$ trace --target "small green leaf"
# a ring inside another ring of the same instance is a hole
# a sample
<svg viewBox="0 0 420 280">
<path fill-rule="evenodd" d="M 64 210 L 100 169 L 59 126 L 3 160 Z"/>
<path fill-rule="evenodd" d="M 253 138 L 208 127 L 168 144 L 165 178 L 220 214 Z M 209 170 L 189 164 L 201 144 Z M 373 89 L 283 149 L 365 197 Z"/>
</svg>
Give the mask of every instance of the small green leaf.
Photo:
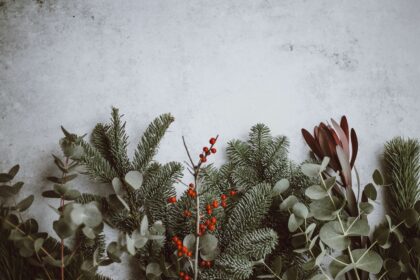
<svg viewBox="0 0 420 280">
<path fill-rule="evenodd" d="M 354 259 L 356 268 L 366 271 L 370 273 L 376 274 L 380 272 L 382 267 L 383 261 L 381 257 L 375 252 L 371 250 L 363 249 L 356 249 L 351 251 L 353 258 Z"/>
<path fill-rule="evenodd" d="M 140 234 L 142 235 L 146 235 L 147 231 L 148 233 L 149 228 L 149 224 L 148 220 L 147 215 L 144 215 L 141 222 L 140 227 Z"/>
<path fill-rule="evenodd" d="M 359 207 L 362 213 L 365 214 L 369 214 L 373 212 L 374 208 L 372 204 L 368 202 L 360 202 L 359 205 Z"/>
<path fill-rule="evenodd" d="M 304 221 L 303 219 L 298 217 L 294 214 L 292 213 L 289 217 L 288 224 L 288 228 L 290 232 L 295 232 Z"/>
<path fill-rule="evenodd" d="M 292 208 L 293 213 L 299 218 L 306 219 L 308 216 L 308 209 L 303 203 L 299 202 L 297 203 L 295 203 Z"/>
<path fill-rule="evenodd" d="M 275 258 L 271 263 L 271 268 L 274 272 L 276 275 L 280 275 L 282 271 L 282 258 L 279 256 Z"/>
<path fill-rule="evenodd" d="M 143 175 L 138 171 L 129 171 L 126 175 L 124 179 L 126 183 L 136 190 L 140 188 L 143 182 Z"/>
<path fill-rule="evenodd" d="M 72 189 L 70 189 L 66 191 L 63 197 L 63 199 L 68 200 L 70 201 L 75 200 L 81 196 L 80 192 L 78 190 Z"/>
<path fill-rule="evenodd" d="M 319 170 L 320 168 L 319 172 L 321 172 L 325 171 L 330 161 L 330 158 L 328 157 L 324 157 L 321 164 Z"/>
<path fill-rule="evenodd" d="M 378 169 L 376 169 L 373 174 L 372 177 L 375 184 L 380 186 L 384 185 L 384 181 L 383 177 L 381 173 Z"/>
<path fill-rule="evenodd" d="M 377 196 L 377 192 L 375 186 L 371 183 L 370 183 L 366 185 L 363 191 L 363 194 L 368 198 L 372 200 L 376 200 Z"/>
<path fill-rule="evenodd" d="M 60 194 L 59 194 L 52 190 L 47 190 L 49 191 L 44 191 L 42 194 L 43 197 L 50 198 L 59 198 L 61 197 Z"/>
<path fill-rule="evenodd" d="M 325 224 L 321 227 L 320 234 L 320 238 L 325 244 L 334 249 L 339 251 L 343 250 L 349 246 L 350 242 L 350 241 L 344 234 L 341 229 L 341 228 L 340 224 L 336 221 L 332 221 Z"/>
<path fill-rule="evenodd" d="M 334 205 L 328 196 L 319 200 L 315 200 L 309 205 L 311 214 L 317 219 L 322 221 L 326 221 L 333 220 L 336 218 L 337 214 L 342 208 L 344 205 L 344 203 L 340 202 L 338 198 L 334 197 L 332 197 L 334 202 Z"/>
<path fill-rule="evenodd" d="M 83 234 L 90 239 L 94 239 L 95 238 L 95 234 L 93 229 L 89 227 L 85 226 L 82 229 Z"/>
<path fill-rule="evenodd" d="M 10 170 L 9 169 L 8 175 L 13 179 L 16 175 L 18 172 L 20 168 L 20 166 L 18 165 L 13 166 Z"/>
<path fill-rule="evenodd" d="M 107 253 L 108 257 L 114 261 L 115 262 L 120 263 L 121 261 L 120 257 L 122 253 L 119 246 L 117 242 L 112 242 L 108 245 L 107 249 Z"/>
<path fill-rule="evenodd" d="M 303 174 L 304 174 L 309 177 L 318 177 L 320 172 L 320 165 L 311 163 L 306 163 L 302 165 L 301 169 Z"/>
<path fill-rule="evenodd" d="M 61 239 L 65 239 L 72 236 L 74 231 L 73 232 L 73 228 L 67 223 L 66 223 L 64 219 L 60 219 L 58 220 L 53 222 L 53 228 L 54 230 Z"/>
<path fill-rule="evenodd" d="M 287 210 L 293 207 L 294 204 L 298 202 L 298 200 L 295 195 L 291 195 L 284 200 L 282 202 L 280 205 L 280 210 L 285 211 L 283 210 Z"/>
<path fill-rule="evenodd" d="M 17 204 L 16 206 L 16 210 L 22 212 L 28 209 L 32 204 L 34 200 L 34 195 L 30 195 L 24 199 Z"/>
<path fill-rule="evenodd" d="M 278 181 L 273 188 L 273 195 L 276 196 L 281 194 L 285 192 L 289 187 L 289 181 L 286 179 L 282 179 Z"/>
</svg>

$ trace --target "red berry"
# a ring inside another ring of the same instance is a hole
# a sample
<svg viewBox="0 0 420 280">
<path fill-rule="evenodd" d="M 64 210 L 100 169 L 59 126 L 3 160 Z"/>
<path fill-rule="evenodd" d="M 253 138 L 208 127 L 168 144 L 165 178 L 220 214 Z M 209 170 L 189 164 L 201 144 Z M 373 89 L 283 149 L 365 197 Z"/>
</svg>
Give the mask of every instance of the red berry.
<svg viewBox="0 0 420 280">
<path fill-rule="evenodd" d="M 203 147 L 203 151 L 204 153 L 208 153 L 209 152 L 209 148 L 207 147 Z"/>
<path fill-rule="evenodd" d="M 182 250 L 182 253 L 187 254 L 188 252 L 188 248 L 184 246 L 183 246 L 181 250 Z"/>
<path fill-rule="evenodd" d="M 213 145 L 216 143 L 216 139 L 215 138 L 211 138 L 209 141 L 210 144 Z"/>
<path fill-rule="evenodd" d="M 210 220 L 206 220 L 205 223 L 206 227 L 207 226 L 212 222 Z"/>
<path fill-rule="evenodd" d="M 200 230 L 205 230 L 206 226 L 205 224 L 200 224 L 199 227 Z"/>
<path fill-rule="evenodd" d="M 232 196 L 236 195 L 237 192 L 235 190 L 231 190 L 230 193 L 231 197 Z"/>
<path fill-rule="evenodd" d="M 212 208 L 210 204 L 207 204 L 206 206 L 206 210 L 211 210 Z"/>
<path fill-rule="evenodd" d="M 208 211 L 207 209 L 207 214 L 210 215 L 212 214 L 212 210 L 210 208 Z"/>
<path fill-rule="evenodd" d="M 178 257 L 182 257 L 183 255 L 183 254 L 180 250 L 177 254 Z"/>
<path fill-rule="evenodd" d="M 212 204 L 213 208 L 217 208 L 219 206 L 219 202 L 216 200 L 214 200 Z"/>
<path fill-rule="evenodd" d="M 170 203 L 175 203 L 176 201 L 176 197 L 170 197 L 170 199 L 169 197 L 167 201 Z"/>
<path fill-rule="evenodd" d="M 224 209 L 225 207 L 226 209 L 227 205 L 226 201 L 222 201 L 221 205 Z"/>
<path fill-rule="evenodd" d="M 210 224 L 208 227 L 208 230 L 213 231 L 216 229 L 215 225 L 214 224 Z"/>
<path fill-rule="evenodd" d="M 189 186 L 189 188 L 193 189 L 194 188 L 194 184 L 192 183 L 190 183 Z"/>
<path fill-rule="evenodd" d="M 192 252 L 190 251 L 188 251 L 187 254 L 188 257 L 192 257 Z"/>
<path fill-rule="evenodd" d="M 222 200 L 226 200 L 227 198 L 228 197 L 224 194 L 222 194 L 221 197 Z"/>
<path fill-rule="evenodd" d="M 207 261 L 206 264 L 206 265 L 209 269 L 211 266 L 211 261 Z"/>
<path fill-rule="evenodd" d="M 185 275 L 185 274 L 182 270 L 180 273 L 179 271 L 179 276 L 182 277 L 186 276 Z"/>
<path fill-rule="evenodd" d="M 201 162 L 203 162 L 203 163 L 207 161 L 207 159 L 208 158 L 205 157 L 201 158 Z"/>
<path fill-rule="evenodd" d="M 204 267 L 205 265 L 206 267 L 206 261 L 202 260 L 200 262 L 200 266 Z"/>
<path fill-rule="evenodd" d="M 199 155 L 200 159 L 201 159 L 205 158 L 205 155 L 203 154 L 201 154 Z"/>
<path fill-rule="evenodd" d="M 185 275 L 184 280 L 191 280 L 191 277 L 189 275 Z"/>
<path fill-rule="evenodd" d="M 172 239 L 173 242 L 176 242 L 180 239 L 176 236 L 173 236 Z"/>
<path fill-rule="evenodd" d="M 217 220 L 216 217 L 212 217 L 210 220 L 211 223 L 214 224 L 218 221 Z"/>
<path fill-rule="evenodd" d="M 211 153 L 213 153 L 213 154 L 217 152 L 216 148 L 211 148 Z"/>
</svg>

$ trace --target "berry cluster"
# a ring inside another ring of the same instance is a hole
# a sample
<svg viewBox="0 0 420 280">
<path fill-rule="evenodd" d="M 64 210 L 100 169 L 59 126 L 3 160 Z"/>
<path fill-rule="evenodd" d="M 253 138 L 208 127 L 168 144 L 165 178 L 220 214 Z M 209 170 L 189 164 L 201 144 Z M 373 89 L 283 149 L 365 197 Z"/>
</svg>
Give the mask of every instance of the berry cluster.
<svg viewBox="0 0 420 280">
<path fill-rule="evenodd" d="M 180 279 L 187 280 L 191 280 L 192 278 L 191 276 L 186 273 L 182 271 L 178 273 L 180 274 L 179 275 Z"/>
<path fill-rule="evenodd" d="M 177 256 L 180 257 L 186 256 L 188 257 L 192 257 L 192 252 L 188 250 L 189 249 L 185 246 L 183 246 L 183 244 L 181 240 L 176 236 L 175 235 L 172 239 L 172 241 L 177 247 L 178 253 L 177 251 Z"/>
<path fill-rule="evenodd" d="M 192 182 L 191 184 L 190 182 L 189 187 L 187 191 L 187 195 L 192 198 L 194 199 L 195 197 L 196 199 L 197 193 L 195 189 L 195 186 Z"/>
<path fill-rule="evenodd" d="M 204 234 L 206 230 L 211 231 L 212 231 L 216 230 L 217 218 L 213 216 L 213 217 L 210 218 L 203 223 L 199 225 L 199 230 L 200 230 L 198 235 L 201 236 Z"/>
<path fill-rule="evenodd" d="M 211 138 L 209 141 L 209 142 L 211 146 L 209 147 L 203 147 L 203 154 L 202 152 L 199 156 L 201 162 L 203 163 L 207 161 L 207 157 L 212 154 L 215 154 L 217 152 L 216 148 L 213 147 L 215 144 L 217 140 L 216 138 Z"/>
<path fill-rule="evenodd" d="M 210 261 L 201 260 L 200 265 L 201 267 L 206 268 L 210 268 L 212 266 L 212 262 Z"/>
</svg>

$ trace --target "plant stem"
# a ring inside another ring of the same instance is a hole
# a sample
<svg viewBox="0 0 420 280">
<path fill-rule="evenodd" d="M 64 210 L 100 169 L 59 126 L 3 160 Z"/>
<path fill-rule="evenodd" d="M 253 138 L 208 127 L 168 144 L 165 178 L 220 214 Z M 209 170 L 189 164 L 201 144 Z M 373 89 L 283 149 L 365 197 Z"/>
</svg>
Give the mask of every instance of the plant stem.
<svg viewBox="0 0 420 280">
<path fill-rule="evenodd" d="M 65 279 L 64 272 L 64 266 L 65 268 L 64 259 L 64 240 L 65 239 L 61 238 L 60 243 L 61 255 L 61 269 L 60 267 L 61 273 L 61 280 L 63 280 Z M 64 198 L 65 197 L 61 196 L 60 203 L 61 214 L 63 212 L 64 202 L 65 204 Z M 67 173 L 68 172 L 63 171 L 62 175 L 62 179 L 64 179 Z M 69 159 L 67 156 L 65 160 L 66 167 L 67 167 Z"/>
<path fill-rule="evenodd" d="M 198 261 L 199 251 L 200 231 L 200 226 L 199 228 L 200 222 L 200 201 L 198 193 L 197 192 L 196 199 L 196 242 L 195 253 L 194 272 L 194 280 L 197 280 L 198 278 Z M 193 177 L 195 177 L 194 180 L 196 188 L 197 190 L 197 179 L 198 171 L 197 174 Z"/>
<path fill-rule="evenodd" d="M 261 262 L 270 272 L 271 273 L 272 273 L 274 277 L 280 280 L 284 280 L 280 277 L 282 276 L 277 275 L 264 261 L 263 259 Z"/>
</svg>

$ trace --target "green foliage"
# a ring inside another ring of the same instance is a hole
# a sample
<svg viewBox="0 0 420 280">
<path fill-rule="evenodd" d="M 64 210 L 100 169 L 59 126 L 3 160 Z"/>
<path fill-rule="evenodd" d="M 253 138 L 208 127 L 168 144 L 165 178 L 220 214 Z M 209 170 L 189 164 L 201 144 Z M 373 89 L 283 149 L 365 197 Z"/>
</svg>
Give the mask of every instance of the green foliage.
<svg viewBox="0 0 420 280">
<path fill-rule="evenodd" d="M 384 271 L 387 279 L 420 279 L 420 275 L 419 271 L 420 265 L 420 221 L 419 217 L 420 211 L 420 145 L 418 140 L 397 137 L 386 143 L 384 152 L 384 156 L 388 187 L 386 189 L 387 203 L 391 213 L 391 217 L 387 217 L 387 222 L 377 227 L 375 234 L 381 242 L 380 245 L 383 249 L 383 253 L 387 258 L 384 264 Z M 391 219 L 402 224 L 398 229 L 391 226 Z"/>
</svg>

